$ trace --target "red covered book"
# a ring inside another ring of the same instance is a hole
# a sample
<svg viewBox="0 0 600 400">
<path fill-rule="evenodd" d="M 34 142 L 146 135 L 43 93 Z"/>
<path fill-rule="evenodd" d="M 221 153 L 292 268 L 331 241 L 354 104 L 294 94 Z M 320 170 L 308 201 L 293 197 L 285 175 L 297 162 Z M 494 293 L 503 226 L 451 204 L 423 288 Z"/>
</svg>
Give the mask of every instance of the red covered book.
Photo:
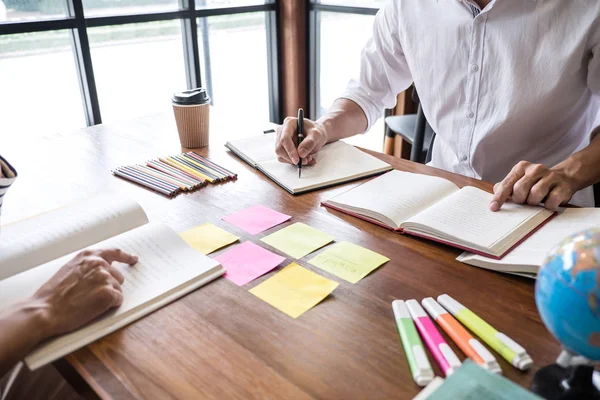
<svg viewBox="0 0 600 400">
<path fill-rule="evenodd" d="M 489 210 L 492 194 L 471 186 L 460 188 L 453 183 L 443 178 L 394 170 L 328 200 L 323 205 L 399 232 L 426 238 L 496 259 L 500 259 L 512 249 L 547 221 L 554 213 L 541 207 L 506 203 L 499 212 L 493 212 Z"/>
</svg>

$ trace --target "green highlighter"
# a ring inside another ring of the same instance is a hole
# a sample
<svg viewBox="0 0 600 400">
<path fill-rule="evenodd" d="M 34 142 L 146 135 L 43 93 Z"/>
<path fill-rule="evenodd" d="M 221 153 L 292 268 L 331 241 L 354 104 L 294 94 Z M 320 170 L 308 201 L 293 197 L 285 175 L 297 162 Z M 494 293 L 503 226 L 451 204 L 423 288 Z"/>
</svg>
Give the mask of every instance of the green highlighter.
<svg viewBox="0 0 600 400">
<path fill-rule="evenodd" d="M 425 386 L 432 381 L 434 377 L 434 373 L 425 352 L 422 341 L 421 341 L 413 321 L 407 308 L 404 301 L 395 299 L 392 303 L 392 307 L 398 330 L 405 352 L 414 381 L 421 387 Z"/>
<path fill-rule="evenodd" d="M 504 334 L 498 331 L 466 307 L 448 295 L 446 294 L 438 296 L 437 301 L 458 320 L 510 363 L 515 367 L 521 370 L 527 370 L 533 365 L 533 361 L 524 348 Z"/>
</svg>

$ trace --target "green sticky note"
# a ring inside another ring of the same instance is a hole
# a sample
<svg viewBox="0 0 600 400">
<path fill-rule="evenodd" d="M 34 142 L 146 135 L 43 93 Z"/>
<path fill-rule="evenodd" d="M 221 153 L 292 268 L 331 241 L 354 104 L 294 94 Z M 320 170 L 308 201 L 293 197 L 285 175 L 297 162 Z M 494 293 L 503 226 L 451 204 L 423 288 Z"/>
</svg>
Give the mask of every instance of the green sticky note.
<svg viewBox="0 0 600 400">
<path fill-rule="evenodd" d="M 371 272 L 388 261 L 389 259 L 375 252 L 349 242 L 340 242 L 320 254 L 309 261 L 309 263 L 315 266 L 333 274 L 351 283 L 356 283 L 366 276 Z"/>
<path fill-rule="evenodd" d="M 301 258 L 326 245 L 334 240 L 332 236 L 318 230 L 302 223 L 295 223 L 261 239 L 265 243 L 297 259 Z"/>
<path fill-rule="evenodd" d="M 517 399 L 522 400 L 542 400 L 541 398 L 517 385 L 506 378 L 490 372 L 486 370 L 469 360 L 466 360 L 461 367 L 446 379 L 444 383 L 427 398 L 427 400 L 445 400 L 478 399 L 511 400 Z"/>
</svg>

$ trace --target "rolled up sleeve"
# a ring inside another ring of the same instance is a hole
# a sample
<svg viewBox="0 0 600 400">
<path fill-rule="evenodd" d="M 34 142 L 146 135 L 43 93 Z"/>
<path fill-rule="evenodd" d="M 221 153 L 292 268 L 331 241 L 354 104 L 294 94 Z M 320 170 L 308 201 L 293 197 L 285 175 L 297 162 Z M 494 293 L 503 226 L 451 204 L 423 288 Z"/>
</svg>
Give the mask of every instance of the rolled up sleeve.
<svg viewBox="0 0 600 400">
<path fill-rule="evenodd" d="M 0 155 L 0 168 L 2 171 L 2 177 L 0 177 L 0 217 L 2 213 L 2 206 L 5 195 L 17 176 L 17 171 Z"/>
<path fill-rule="evenodd" d="M 412 82 L 412 78 L 401 44 L 399 33 L 398 0 L 387 1 L 385 6 L 380 9 L 376 16 L 373 28 L 373 34 L 361 52 L 359 75 L 350 81 L 342 98 L 351 100 L 358 104 L 366 115 L 368 122 L 368 130 L 377 120 L 381 116 L 384 109 L 393 107 L 396 103 L 397 95 L 408 88 Z"/>
</svg>

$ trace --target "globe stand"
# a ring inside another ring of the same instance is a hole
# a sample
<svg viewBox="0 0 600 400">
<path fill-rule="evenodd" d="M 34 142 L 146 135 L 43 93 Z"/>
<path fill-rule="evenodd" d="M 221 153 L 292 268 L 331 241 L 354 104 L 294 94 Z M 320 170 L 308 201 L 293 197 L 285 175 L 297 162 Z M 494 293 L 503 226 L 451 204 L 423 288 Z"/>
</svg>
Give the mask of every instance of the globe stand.
<svg viewBox="0 0 600 400">
<path fill-rule="evenodd" d="M 539 370 L 534 376 L 532 386 L 532 391 L 547 400 L 600 400 L 600 393 L 593 383 L 594 366 L 587 360 L 582 357 L 574 356 L 566 351 L 563 351 L 556 364 L 549 365 Z"/>
</svg>

